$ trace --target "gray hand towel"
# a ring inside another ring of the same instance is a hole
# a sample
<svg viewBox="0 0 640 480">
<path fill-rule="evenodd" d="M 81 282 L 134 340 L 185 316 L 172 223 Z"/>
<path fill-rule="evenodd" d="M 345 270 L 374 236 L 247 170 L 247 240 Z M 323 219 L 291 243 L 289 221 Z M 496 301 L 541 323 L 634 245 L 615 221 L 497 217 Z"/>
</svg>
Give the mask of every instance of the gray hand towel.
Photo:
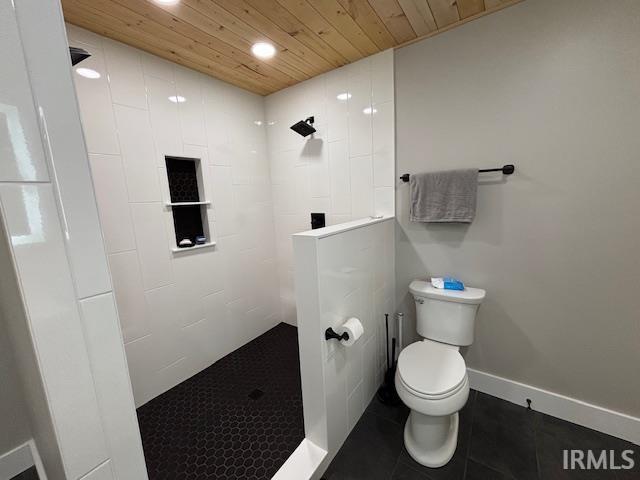
<svg viewBox="0 0 640 480">
<path fill-rule="evenodd" d="M 471 223 L 475 217 L 478 176 L 478 169 L 463 169 L 419 174 L 411 174 L 410 179 L 410 222 L 440 222 Z"/>
</svg>

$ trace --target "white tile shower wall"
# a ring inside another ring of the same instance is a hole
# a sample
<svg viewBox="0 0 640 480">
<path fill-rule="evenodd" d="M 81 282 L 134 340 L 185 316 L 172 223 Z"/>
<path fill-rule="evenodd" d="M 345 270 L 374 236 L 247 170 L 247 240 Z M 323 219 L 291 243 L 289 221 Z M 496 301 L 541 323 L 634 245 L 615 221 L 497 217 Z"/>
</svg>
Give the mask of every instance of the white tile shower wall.
<svg viewBox="0 0 640 480">
<path fill-rule="evenodd" d="M 278 287 L 272 280 L 276 265 L 270 173 L 267 156 L 263 98 L 79 28 L 68 25 L 70 44 L 86 48 L 93 56 L 82 65 L 97 70 L 102 76 L 95 81 L 74 74 L 106 244 L 136 404 L 140 405 L 182 381 L 276 324 L 281 318 Z M 208 208 L 209 228 L 217 247 L 174 254 L 175 238 L 171 210 L 163 205 L 169 198 L 164 155 L 176 155 L 202 159 L 205 199 L 212 202 Z M 171 102 L 178 96 L 186 98 L 184 103 Z"/>
<path fill-rule="evenodd" d="M 268 96 L 266 100 L 267 141 L 269 151 L 276 231 L 276 240 L 283 320 L 295 325 L 296 319 L 291 235 L 310 228 L 310 212 L 325 212 L 328 226 L 374 215 L 394 215 L 394 167 L 395 163 L 394 132 L 393 53 L 388 50 Z M 290 125 L 314 115 L 317 133 L 304 139 L 289 129 Z"/>
<path fill-rule="evenodd" d="M 340 232 L 323 237 L 320 230 L 294 235 L 294 244 L 296 269 L 295 278 L 297 286 L 296 301 L 300 321 L 299 330 L 303 391 L 305 406 L 305 427 L 312 440 L 329 452 L 329 459 L 334 456 L 361 415 L 382 381 L 385 358 L 384 313 L 393 314 L 395 310 L 394 295 L 395 273 L 394 218 L 382 220 L 355 221 L 340 226 Z M 334 340 L 325 342 L 323 332 L 329 327 L 337 327 L 351 317 L 357 317 L 363 324 L 364 334 L 353 346 L 346 348 Z M 313 370 L 317 364 L 322 364 L 322 371 Z"/>
</svg>

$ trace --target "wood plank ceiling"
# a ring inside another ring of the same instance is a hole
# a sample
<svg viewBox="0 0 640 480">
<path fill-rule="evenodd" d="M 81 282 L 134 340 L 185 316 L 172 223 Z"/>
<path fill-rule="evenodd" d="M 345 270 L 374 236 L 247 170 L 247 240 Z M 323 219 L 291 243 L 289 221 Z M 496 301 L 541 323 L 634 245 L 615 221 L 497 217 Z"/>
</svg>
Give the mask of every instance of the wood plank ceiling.
<svg viewBox="0 0 640 480">
<path fill-rule="evenodd" d="M 433 35 L 518 2 L 519 0 L 181 0 L 173 5 L 163 5 L 150 0 L 61 0 L 66 21 L 212 76 L 258 94 L 265 95 L 380 51 Z M 259 60 L 250 53 L 251 45 L 259 41 L 271 42 L 278 51 L 271 60 Z"/>
</svg>

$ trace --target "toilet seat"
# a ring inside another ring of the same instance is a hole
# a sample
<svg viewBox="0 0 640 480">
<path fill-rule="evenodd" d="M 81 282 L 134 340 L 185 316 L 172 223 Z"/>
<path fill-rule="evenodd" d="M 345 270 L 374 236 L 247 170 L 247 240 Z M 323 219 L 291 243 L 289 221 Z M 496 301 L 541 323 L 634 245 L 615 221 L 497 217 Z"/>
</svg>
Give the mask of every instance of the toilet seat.
<svg viewBox="0 0 640 480">
<path fill-rule="evenodd" d="M 408 392 L 420 398 L 431 400 L 445 399 L 456 394 L 468 384 L 467 380 L 466 366 L 463 358 L 455 347 L 448 345 L 428 340 L 423 340 L 407 346 L 401 353 L 398 359 L 397 370 L 397 377 Z"/>
</svg>

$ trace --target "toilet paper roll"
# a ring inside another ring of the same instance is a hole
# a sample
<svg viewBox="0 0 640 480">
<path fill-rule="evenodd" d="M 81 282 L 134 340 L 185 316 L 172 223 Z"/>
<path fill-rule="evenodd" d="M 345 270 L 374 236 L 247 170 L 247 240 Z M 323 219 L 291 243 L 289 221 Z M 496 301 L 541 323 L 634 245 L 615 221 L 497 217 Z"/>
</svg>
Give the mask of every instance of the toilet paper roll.
<svg viewBox="0 0 640 480">
<path fill-rule="evenodd" d="M 335 331 L 340 335 L 346 332 L 349 336 L 349 340 L 342 340 L 340 341 L 343 345 L 348 347 L 354 344 L 361 337 L 364 332 L 363 326 L 359 319 L 351 317 L 342 325 L 336 328 Z"/>
</svg>

